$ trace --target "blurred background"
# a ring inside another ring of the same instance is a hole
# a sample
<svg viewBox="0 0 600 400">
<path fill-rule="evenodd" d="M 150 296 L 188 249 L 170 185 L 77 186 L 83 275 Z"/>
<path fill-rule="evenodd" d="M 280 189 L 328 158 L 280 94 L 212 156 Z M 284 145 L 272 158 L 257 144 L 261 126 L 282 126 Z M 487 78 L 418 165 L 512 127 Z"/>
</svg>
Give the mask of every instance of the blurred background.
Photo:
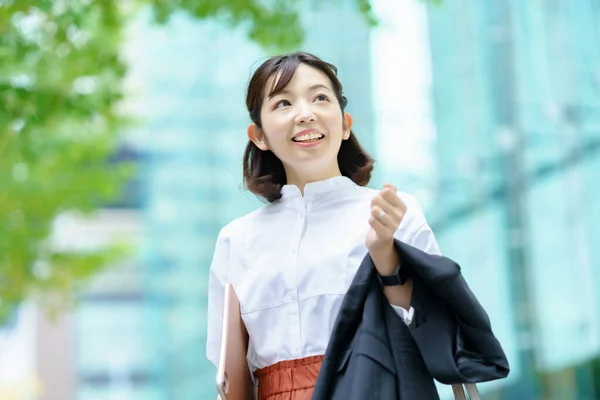
<svg viewBox="0 0 600 400">
<path fill-rule="evenodd" d="M 377 161 L 372 188 L 389 181 L 420 199 L 443 252 L 460 263 L 469 284 L 490 315 L 492 325 L 509 358 L 511 373 L 505 380 L 480 385 L 485 399 L 599 399 L 600 387 L 600 3 L 596 0 L 477 1 L 373 0 L 288 1 L 190 0 L 0 0 L 0 400 L 213 400 L 215 369 L 205 358 L 208 271 L 217 234 L 230 221 L 262 205 L 242 184 L 241 163 L 249 120 L 244 105 L 244 90 L 253 71 L 267 56 L 301 48 L 337 65 L 355 123 L 355 133 Z M 439 384 L 441 396 L 448 399 L 452 392 Z"/>
</svg>

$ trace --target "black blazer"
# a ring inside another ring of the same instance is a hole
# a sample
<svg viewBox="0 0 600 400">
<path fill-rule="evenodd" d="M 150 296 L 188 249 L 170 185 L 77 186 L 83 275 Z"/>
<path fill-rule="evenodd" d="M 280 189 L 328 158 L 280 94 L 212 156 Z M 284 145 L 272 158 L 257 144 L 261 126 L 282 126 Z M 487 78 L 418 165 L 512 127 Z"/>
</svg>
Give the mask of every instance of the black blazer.
<svg viewBox="0 0 600 400">
<path fill-rule="evenodd" d="M 460 272 L 460 266 L 446 257 L 428 254 L 396 240 L 395 245 L 401 257 L 402 265 L 413 279 L 413 291 L 411 304 L 415 311 L 413 322 L 409 328 L 389 304 L 376 277 L 373 263 L 369 255 L 365 257 L 343 301 L 326 351 L 313 395 L 312 400 L 389 399 L 439 399 L 433 378 L 445 384 L 482 382 L 507 377 L 509 366 L 503 350 L 492 332 L 488 316 L 469 288 Z"/>
</svg>

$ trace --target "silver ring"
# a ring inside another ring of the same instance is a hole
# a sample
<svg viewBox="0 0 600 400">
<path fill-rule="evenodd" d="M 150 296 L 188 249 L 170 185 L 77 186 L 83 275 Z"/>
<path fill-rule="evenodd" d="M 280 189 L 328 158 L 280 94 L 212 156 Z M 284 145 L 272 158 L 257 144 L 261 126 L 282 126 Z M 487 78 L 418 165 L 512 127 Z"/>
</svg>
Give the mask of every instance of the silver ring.
<svg viewBox="0 0 600 400">
<path fill-rule="evenodd" d="M 381 210 L 377 218 L 380 221 L 384 218 L 386 214 L 385 211 Z"/>
</svg>

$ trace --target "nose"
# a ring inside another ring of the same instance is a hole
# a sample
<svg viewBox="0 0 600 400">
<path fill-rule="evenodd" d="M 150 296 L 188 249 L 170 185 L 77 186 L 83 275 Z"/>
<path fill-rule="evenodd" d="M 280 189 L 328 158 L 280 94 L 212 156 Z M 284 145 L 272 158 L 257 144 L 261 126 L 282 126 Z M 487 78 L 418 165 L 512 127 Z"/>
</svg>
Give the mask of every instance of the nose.
<svg viewBox="0 0 600 400">
<path fill-rule="evenodd" d="M 309 122 L 313 122 L 317 119 L 311 108 L 309 103 L 303 102 L 299 102 L 295 105 L 297 106 L 297 111 L 295 119 L 296 124 L 301 124 Z"/>
</svg>

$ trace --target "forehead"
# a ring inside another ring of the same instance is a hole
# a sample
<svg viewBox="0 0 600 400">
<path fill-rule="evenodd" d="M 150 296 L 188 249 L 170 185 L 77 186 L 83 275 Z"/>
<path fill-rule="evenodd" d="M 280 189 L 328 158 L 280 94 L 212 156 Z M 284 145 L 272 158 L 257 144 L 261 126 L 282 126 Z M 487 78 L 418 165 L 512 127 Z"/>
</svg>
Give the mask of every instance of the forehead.
<svg viewBox="0 0 600 400">
<path fill-rule="evenodd" d="M 289 74 L 285 70 L 280 70 L 272 75 L 266 82 L 264 97 L 271 97 L 283 91 L 298 91 L 305 90 L 317 84 L 325 85 L 327 87 L 331 89 L 332 85 L 327 75 L 322 71 L 317 68 L 302 63 L 297 66 L 290 79 Z M 287 84 L 284 80 L 288 80 Z M 280 84 L 285 83 L 283 86 Z"/>
</svg>

